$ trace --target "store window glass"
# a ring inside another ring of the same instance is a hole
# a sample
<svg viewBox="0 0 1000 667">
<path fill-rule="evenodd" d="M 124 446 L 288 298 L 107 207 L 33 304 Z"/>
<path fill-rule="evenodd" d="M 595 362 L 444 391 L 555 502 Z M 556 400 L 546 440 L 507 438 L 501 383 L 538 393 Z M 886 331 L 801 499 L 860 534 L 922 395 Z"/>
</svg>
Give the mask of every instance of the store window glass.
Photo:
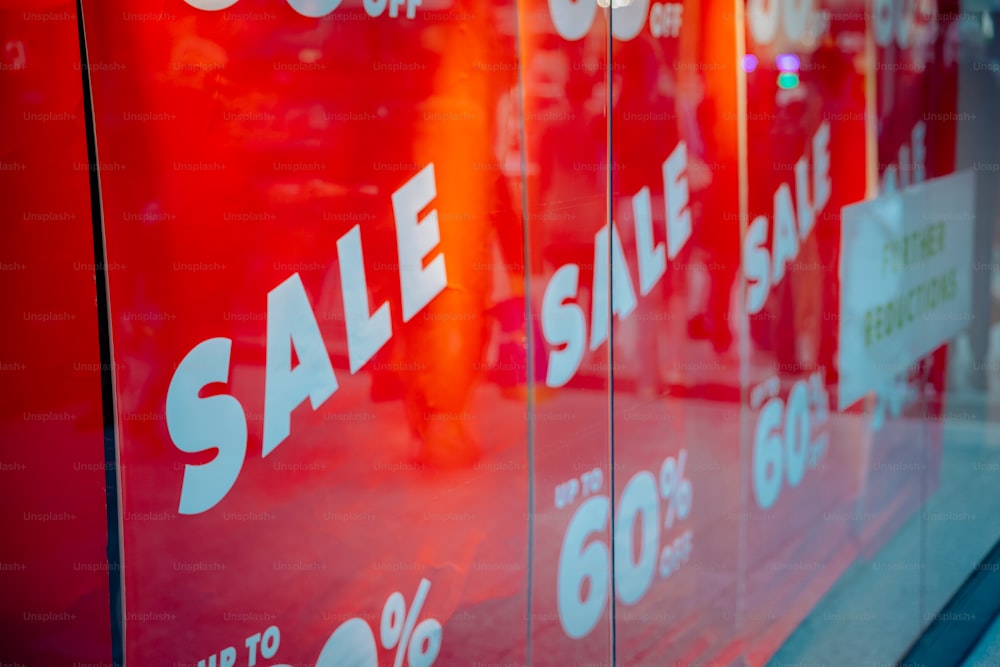
<svg viewBox="0 0 1000 667">
<path fill-rule="evenodd" d="M 670 665 L 895 664 L 931 629 L 967 621 L 955 598 L 996 542 L 996 369 L 997 61 L 993 8 L 944 0 L 81 0 L 78 6 L 3 10 L 4 159 L 5 241 L 13 355 L 4 430 L 17 481 L 5 487 L 18 511 L 40 512 L 37 475 L 89 518 L 57 536 L 43 523 L 11 520 L 11 602 L 2 611 L 22 639 L 0 662 L 62 657 L 193 666 Z M 66 623 L 60 644 L 17 613 L 36 586 L 59 614 L 95 604 L 98 626 Z M 58 324 L 17 314 L 55 311 L 64 298 L 78 317 Z M 75 213 L 57 235 L 38 227 L 56 207 Z M 72 578 L 38 547 L 79 560 Z M 24 447 L 39 437 L 56 443 L 44 461 Z M 53 380 L 41 386 L 16 374 L 38 365 Z"/>
</svg>

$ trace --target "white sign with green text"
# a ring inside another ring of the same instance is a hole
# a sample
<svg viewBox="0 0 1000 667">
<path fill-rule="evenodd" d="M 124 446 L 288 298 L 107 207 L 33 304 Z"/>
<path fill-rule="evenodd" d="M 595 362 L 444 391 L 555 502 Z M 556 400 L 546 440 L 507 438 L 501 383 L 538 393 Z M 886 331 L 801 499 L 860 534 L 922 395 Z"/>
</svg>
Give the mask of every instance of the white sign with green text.
<svg viewBox="0 0 1000 667">
<path fill-rule="evenodd" d="M 842 410 L 871 392 L 890 384 L 894 378 L 966 328 L 972 320 L 972 282 L 974 215 L 974 173 L 966 171 L 924 182 L 901 191 L 843 208 L 840 265 L 840 378 L 838 407 Z"/>
</svg>

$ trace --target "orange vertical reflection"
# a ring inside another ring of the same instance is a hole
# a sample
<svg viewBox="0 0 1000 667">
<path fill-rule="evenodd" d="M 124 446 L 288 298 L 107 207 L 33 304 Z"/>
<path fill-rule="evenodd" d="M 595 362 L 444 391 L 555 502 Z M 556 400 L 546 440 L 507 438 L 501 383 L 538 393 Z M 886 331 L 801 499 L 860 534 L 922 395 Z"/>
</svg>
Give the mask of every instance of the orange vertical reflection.
<svg viewBox="0 0 1000 667">
<path fill-rule="evenodd" d="M 406 393 L 406 407 L 410 423 L 421 442 L 423 460 L 435 466 L 469 466 L 478 458 L 478 445 L 472 441 L 464 416 L 469 396 L 479 373 L 489 327 L 485 315 L 491 282 L 492 225 L 490 220 L 491 172 L 482 170 L 493 158 L 491 111 L 495 108 L 497 71 L 512 70 L 513 62 L 505 62 L 490 36 L 488 5 L 466 6 L 462 22 L 443 22 L 424 31 L 425 45 L 439 56 L 431 94 L 416 108 L 413 154 L 417 164 L 434 163 L 437 194 L 431 206 L 436 209 L 440 233 L 440 250 L 446 258 L 447 288 L 405 328 L 404 358 L 416 362 Z"/>
</svg>

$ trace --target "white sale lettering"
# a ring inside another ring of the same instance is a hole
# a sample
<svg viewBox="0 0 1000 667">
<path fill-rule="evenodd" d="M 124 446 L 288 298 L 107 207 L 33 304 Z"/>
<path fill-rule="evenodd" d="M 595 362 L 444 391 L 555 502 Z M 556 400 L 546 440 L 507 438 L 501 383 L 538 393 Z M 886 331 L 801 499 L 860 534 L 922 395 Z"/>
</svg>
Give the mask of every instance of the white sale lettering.
<svg viewBox="0 0 1000 667">
<path fill-rule="evenodd" d="M 421 0 L 364 0 L 363 5 L 367 14 L 372 17 L 377 17 L 383 14 L 388 5 L 390 18 L 396 18 L 400 16 L 400 10 L 405 4 L 405 15 L 407 19 L 414 19 L 416 15 L 416 8 L 421 5 Z M 288 0 L 288 4 L 294 11 L 303 16 L 311 18 L 321 18 L 330 14 L 340 6 L 343 0 Z M 240 0 L 184 0 L 187 4 L 196 9 L 207 11 L 218 11 L 230 8 Z"/>
<path fill-rule="evenodd" d="M 542 321 L 543 333 L 547 341 L 556 348 L 550 352 L 546 382 L 549 387 L 558 387 L 564 385 L 573 377 L 583 357 L 586 334 L 586 321 L 582 308 L 569 300 L 575 299 L 578 289 L 580 268 L 575 264 L 567 264 L 557 270 L 550 281 L 543 298 L 542 309 Z"/>
<path fill-rule="evenodd" d="M 229 492 L 240 473 L 245 457 L 248 431 L 246 417 L 240 402 L 232 396 L 224 395 L 199 398 L 199 391 L 208 384 L 228 382 L 232 341 L 225 338 L 213 338 L 200 343 L 185 356 L 175 372 L 167 392 L 166 407 L 166 418 L 169 435 L 177 448 L 186 453 L 196 453 L 215 448 L 219 451 L 215 459 L 202 465 L 187 465 L 184 472 L 179 509 L 180 514 L 197 514 L 212 508 Z"/>
<path fill-rule="evenodd" d="M 263 450 L 262 455 L 266 456 L 287 438 L 290 432 L 290 413 L 309 397 L 313 410 L 318 409 L 339 387 L 316 320 L 300 277 L 297 272 L 268 293 Z M 291 369 L 293 345 L 300 360 L 296 369 Z"/>
<path fill-rule="evenodd" d="M 662 242 L 654 245 L 650 195 L 649 187 L 644 187 L 632 199 L 638 257 L 640 291 L 643 296 L 647 295 L 666 272 L 666 254 Z"/>
<path fill-rule="evenodd" d="M 621 319 L 626 318 L 635 309 L 637 302 L 620 237 L 613 223 L 610 228 L 610 247 L 611 255 L 609 267 L 609 229 L 607 225 L 599 231 L 595 238 L 593 293 L 590 349 L 595 350 L 609 338 L 609 309 Z M 610 282 L 613 287 L 613 295 L 609 295 L 609 271 L 611 273 Z"/>
<path fill-rule="evenodd" d="M 606 17 L 608 8 L 613 14 L 609 19 L 611 33 L 616 40 L 626 41 L 636 38 L 648 22 L 650 33 L 654 37 L 675 37 L 679 35 L 683 20 L 683 4 L 676 2 L 672 3 L 650 2 L 650 0 L 596 0 L 596 2 L 581 0 L 548 0 L 550 16 L 557 33 L 563 38 L 570 41 L 580 40 L 590 32 L 599 9 L 604 9 Z"/>
<path fill-rule="evenodd" d="M 357 225 L 337 241 L 337 245 L 348 342 L 350 373 L 355 373 L 381 349 L 391 338 L 392 333 L 389 303 L 385 302 L 378 307 L 374 314 L 370 313 L 367 290 L 367 278 L 365 272 L 360 232 L 360 226 Z"/>
<path fill-rule="evenodd" d="M 424 259 L 441 242 L 436 210 L 431 210 L 423 221 L 418 220 L 417 214 L 432 201 L 436 194 L 433 164 L 432 163 L 392 195 L 392 199 L 396 226 L 403 311 L 403 321 L 407 322 L 421 310 L 429 304 L 431 300 L 445 288 L 447 282 L 445 263 L 443 255 L 432 260 L 427 267 L 423 268 Z"/>
<path fill-rule="evenodd" d="M 821 370 L 795 382 L 785 399 L 781 397 L 781 379 L 776 375 L 751 388 L 751 409 L 759 409 L 752 450 L 752 488 L 755 501 L 760 509 L 768 510 L 777 502 L 784 488 L 798 488 L 808 470 L 816 469 L 826 453 L 830 436 L 827 426 L 829 420 L 830 398 L 825 386 L 825 376 Z"/>
<path fill-rule="evenodd" d="M 814 135 L 812 142 L 812 201 L 809 200 L 808 160 L 806 156 L 800 157 L 795 166 L 795 197 L 799 206 L 793 207 L 790 185 L 783 183 L 776 189 L 773 200 L 774 231 L 772 249 L 767 248 L 769 221 L 767 215 L 758 215 L 751 223 L 744 238 L 742 268 L 748 285 L 746 310 L 752 315 L 760 312 L 772 287 L 784 277 L 787 264 L 797 257 L 801 244 L 813 229 L 816 217 L 828 203 L 831 195 L 828 123 L 823 123 Z"/>
<path fill-rule="evenodd" d="M 654 243 L 650 191 L 646 186 L 632 197 L 638 265 L 640 294 L 647 295 L 665 274 L 667 257 L 673 261 L 691 237 L 692 227 L 686 171 L 687 163 L 686 145 L 681 141 L 662 166 L 667 243 Z M 583 358 L 587 336 L 586 317 L 582 307 L 574 301 L 578 298 L 580 267 L 575 264 L 566 264 L 556 271 L 545 289 L 541 312 L 542 333 L 551 347 L 546 382 L 548 387 L 560 387 L 570 381 L 577 371 Z M 637 297 L 617 227 L 613 221 L 595 234 L 594 271 L 592 289 L 590 349 L 595 350 L 608 339 L 610 327 L 609 310 L 621 320 L 626 319 L 637 307 Z M 609 281 L 614 291 L 609 295 Z"/>
<path fill-rule="evenodd" d="M 899 189 L 923 182 L 926 177 L 926 147 L 925 143 L 926 131 L 926 124 L 922 121 L 917 121 L 911 130 L 909 144 L 905 143 L 901 144 L 898 150 L 896 163 L 887 165 L 882 175 L 881 188 L 881 194 L 896 193 Z"/>
<path fill-rule="evenodd" d="M 239 400 L 228 393 L 199 398 L 199 394 L 207 385 L 228 383 L 233 341 L 227 338 L 211 338 L 196 345 L 179 364 L 168 387 L 166 406 L 167 430 L 178 450 L 192 454 L 218 449 L 215 459 L 204 464 L 185 466 L 178 513 L 200 514 L 214 507 L 230 492 L 240 474 L 246 455 L 248 431 L 246 414 Z M 308 399 L 313 410 L 319 409 L 338 389 L 338 382 L 311 304 L 299 274 L 295 272 L 267 294 L 267 332 L 264 397 L 263 456 L 268 456 L 291 435 L 291 413 Z M 439 253 L 424 267 L 423 262 L 441 242 L 436 211 L 432 210 L 421 220 L 417 216 L 437 196 L 433 164 L 429 164 L 392 195 L 400 259 L 400 280 L 404 321 L 410 320 L 446 288 L 445 254 Z M 384 302 L 371 313 L 359 226 L 355 226 L 337 241 L 351 374 L 356 373 L 392 336 L 389 305 Z M 292 369 L 292 348 L 300 362 Z"/>
<path fill-rule="evenodd" d="M 751 38 L 759 45 L 769 44 L 778 40 L 786 40 L 791 43 L 802 46 L 818 46 L 818 38 L 824 34 L 827 28 L 828 18 L 820 9 L 816 0 L 748 0 L 746 9 L 747 23 Z"/>
<path fill-rule="evenodd" d="M 694 532 L 686 522 L 691 513 L 693 501 L 693 485 L 684 473 L 689 451 L 682 449 L 676 454 L 667 456 L 657 469 L 639 471 L 630 477 L 616 504 L 614 532 L 610 545 L 605 541 L 612 510 L 610 490 L 605 491 L 603 471 L 598 467 L 561 483 L 555 489 L 556 508 L 571 507 L 577 499 L 584 499 L 576 508 L 564 535 L 559 557 L 556 583 L 559 620 L 566 635 L 573 639 L 584 638 L 595 629 L 606 609 L 609 596 L 609 574 L 613 569 L 616 601 L 629 606 L 639 603 L 649 591 L 655 580 L 667 580 L 688 562 L 694 550 Z M 611 567 L 612 553 L 615 565 Z"/>
</svg>

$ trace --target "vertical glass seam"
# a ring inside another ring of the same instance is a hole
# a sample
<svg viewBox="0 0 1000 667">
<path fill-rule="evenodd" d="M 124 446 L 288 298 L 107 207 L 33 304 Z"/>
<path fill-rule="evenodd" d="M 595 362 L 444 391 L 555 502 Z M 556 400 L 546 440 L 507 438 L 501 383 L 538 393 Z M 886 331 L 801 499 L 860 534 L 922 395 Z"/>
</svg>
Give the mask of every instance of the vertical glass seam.
<svg viewBox="0 0 1000 667">
<path fill-rule="evenodd" d="M 95 279 L 101 384 L 103 436 L 105 467 L 105 494 L 107 525 L 107 548 L 112 665 L 124 666 L 125 617 L 124 598 L 121 503 L 114 390 L 113 353 L 111 334 L 109 288 L 106 267 L 106 242 L 104 231 L 95 117 L 93 104 L 82 0 L 76 0 L 77 20 L 81 67 L 81 78 L 87 148 Z"/>
<path fill-rule="evenodd" d="M 526 112 L 526 99 L 523 86 L 521 40 L 521 7 L 518 1 L 512 4 L 515 12 L 514 30 L 518 110 L 517 117 L 520 148 L 519 153 L 521 184 L 521 214 L 526 336 L 526 371 L 527 465 L 527 488 L 526 597 L 526 633 L 525 664 L 530 667 L 532 663 L 533 611 L 533 579 L 535 491 L 535 460 L 534 443 L 535 421 L 534 407 L 535 397 L 535 362 L 534 355 L 542 351 L 535 349 L 535 343 L 531 283 L 531 252 L 527 188 L 528 184 L 527 147 L 527 138 L 524 119 Z"/>
<path fill-rule="evenodd" d="M 608 432 L 609 454 L 609 549 L 610 579 L 609 593 L 611 665 L 617 665 L 616 626 L 616 575 L 615 541 L 616 527 L 615 523 L 616 505 L 614 416 L 614 299 L 613 278 L 614 272 L 612 267 L 614 240 L 613 149 L 613 6 L 609 3 L 607 14 L 607 52 L 605 78 L 607 147 L 606 152 L 606 204 L 608 235 L 607 254 L 608 278 L 607 320 L 608 324 Z"/>
</svg>

